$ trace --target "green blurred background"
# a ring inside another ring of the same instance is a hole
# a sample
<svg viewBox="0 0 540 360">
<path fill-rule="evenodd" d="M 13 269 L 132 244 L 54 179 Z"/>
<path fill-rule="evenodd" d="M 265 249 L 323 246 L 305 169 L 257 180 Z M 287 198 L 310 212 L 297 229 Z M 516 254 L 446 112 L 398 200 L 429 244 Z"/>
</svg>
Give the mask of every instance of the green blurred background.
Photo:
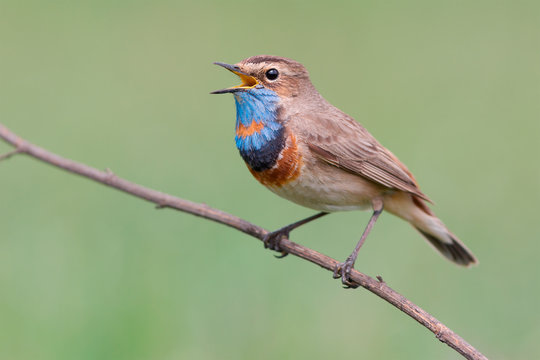
<svg viewBox="0 0 540 360">
<path fill-rule="evenodd" d="M 492 359 L 539 359 L 540 319 L 536 309 L 540 301 L 538 204 L 540 200 L 540 7 L 537 1 L 411 1 L 305 2 L 288 0 L 271 2 L 239 1 L 0 1 L 0 121 L 20 135 L 52 151 L 102 169 L 107 168 L 132 181 L 230 212 L 271 230 L 313 213 L 277 197 L 252 180 L 234 146 L 234 103 L 231 96 L 212 96 L 208 92 L 238 83 L 232 74 L 212 65 L 213 60 L 233 63 L 255 54 L 274 54 L 293 58 L 306 65 L 316 86 L 329 101 L 357 119 L 411 168 L 424 190 L 436 203 L 435 211 L 480 259 L 480 267 L 459 269 L 436 254 L 407 223 L 384 214 L 360 253 L 357 268 L 371 275 L 381 275 L 390 285 L 433 314 Z M 455 359 L 460 357 L 415 322 L 365 290 L 347 291 L 325 271 L 293 257 L 277 260 L 259 242 L 224 226 L 170 210 L 155 211 L 150 204 L 22 156 L 0 163 L 0 359 L 316 359 L 339 358 L 386 359 Z M 348 255 L 370 216 L 367 212 L 337 213 L 294 232 L 292 239 L 341 260 Z M 1 142 L 0 152 L 11 150 Z"/>
</svg>

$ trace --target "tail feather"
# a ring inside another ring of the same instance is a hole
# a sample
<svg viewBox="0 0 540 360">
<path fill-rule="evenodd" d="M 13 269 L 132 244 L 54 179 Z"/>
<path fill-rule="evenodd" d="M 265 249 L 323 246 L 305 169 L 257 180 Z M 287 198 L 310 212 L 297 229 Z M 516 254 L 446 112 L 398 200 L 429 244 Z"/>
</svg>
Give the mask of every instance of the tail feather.
<svg viewBox="0 0 540 360">
<path fill-rule="evenodd" d="M 416 227 L 416 228 L 430 243 L 436 249 L 444 256 L 451 261 L 459 265 L 466 266 L 477 264 L 478 262 L 476 258 L 468 248 L 458 239 L 454 235 L 449 233 L 448 235 L 452 242 L 448 242 L 440 239 Z"/>
<path fill-rule="evenodd" d="M 431 210 L 422 199 L 413 195 L 399 192 L 386 199 L 385 204 L 385 209 L 411 223 L 428 241 L 434 248 L 450 261 L 462 266 L 470 266 L 478 263 L 477 259 L 472 253 L 455 235 L 450 232 L 444 224 Z"/>
</svg>

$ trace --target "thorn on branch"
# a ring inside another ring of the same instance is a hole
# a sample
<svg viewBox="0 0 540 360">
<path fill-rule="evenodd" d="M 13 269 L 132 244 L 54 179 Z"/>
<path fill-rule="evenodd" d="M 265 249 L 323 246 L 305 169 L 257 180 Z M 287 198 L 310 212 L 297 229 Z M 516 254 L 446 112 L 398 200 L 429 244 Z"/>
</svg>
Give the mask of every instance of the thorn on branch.
<svg viewBox="0 0 540 360">
<path fill-rule="evenodd" d="M 378 281 L 382 284 L 385 284 L 385 282 L 382 277 L 383 276 L 377 275 L 376 277 Z"/>
<path fill-rule="evenodd" d="M 106 168 L 105 171 L 106 174 L 105 183 L 110 184 L 116 177 L 116 176 L 113 171 L 109 168 Z"/>
<path fill-rule="evenodd" d="M 444 336 L 448 334 L 447 333 L 446 328 L 439 324 L 437 327 L 436 332 L 435 330 L 435 335 L 438 340 L 445 343 Z"/>
<path fill-rule="evenodd" d="M 23 152 L 24 151 L 20 148 L 18 148 L 14 150 L 4 154 L 0 155 L 0 161 L 7 159 L 15 155 Z"/>
</svg>

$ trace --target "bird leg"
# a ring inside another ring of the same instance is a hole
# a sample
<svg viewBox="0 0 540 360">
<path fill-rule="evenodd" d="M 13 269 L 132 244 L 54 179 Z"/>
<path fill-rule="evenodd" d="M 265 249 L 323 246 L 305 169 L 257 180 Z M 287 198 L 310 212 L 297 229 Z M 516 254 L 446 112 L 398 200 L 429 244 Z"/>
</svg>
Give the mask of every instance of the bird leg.
<svg viewBox="0 0 540 360">
<path fill-rule="evenodd" d="M 266 234 L 263 239 L 264 247 L 273 250 L 283 253 L 281 255 L 275 257 L 282 258 L 288 254 L 282 250 L 279 245 L 281 239 L 285 237 L 289 237 L 289 233 L 293 230 L 305 224 L 321 217 L 328 214 L 327 212 L 321 212 L 296 222 L 288 225 L 277 230 Z"/>
<path fill-rule="evenodd" d="M 333 275 L 333 279 L 341 278 L 342 283 L 344 284 L 346 288 L 356 288 L 357 286 L 350 281 L 350 273 L 353 268 L 358 255 L 360 249 L 379 216 L 383 210 L 383 202 L 379 200 L 373 202 L 373 207 L 374 211 L 361 237 L 352 253 L 348 257 L 345 262 L 339 264 L 335 267 Z"/>
</svg>

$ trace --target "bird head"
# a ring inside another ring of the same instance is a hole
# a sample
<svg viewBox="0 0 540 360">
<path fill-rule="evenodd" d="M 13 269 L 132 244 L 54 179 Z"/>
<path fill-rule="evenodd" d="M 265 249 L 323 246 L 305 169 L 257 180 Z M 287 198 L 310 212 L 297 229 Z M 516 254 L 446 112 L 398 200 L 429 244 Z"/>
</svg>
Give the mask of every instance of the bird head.
<svg viewBox="0 0 540 360">
<path fill-rule="evenodd" d="M 213 64 L 221 66 L 239 76 L 242 83 L 239 85 L 211 92 L 214 94 L 248 92 L 268 91 L 269 90 L 277 94 L 281 98 L 295 97 L 300 95 L 308 89 L 312 88 L 308 73 L 304 66 L 293 60 L 277 56 L 259 55 L 245 59 L 234 65 L 218 62 Z"/>
</svg>

